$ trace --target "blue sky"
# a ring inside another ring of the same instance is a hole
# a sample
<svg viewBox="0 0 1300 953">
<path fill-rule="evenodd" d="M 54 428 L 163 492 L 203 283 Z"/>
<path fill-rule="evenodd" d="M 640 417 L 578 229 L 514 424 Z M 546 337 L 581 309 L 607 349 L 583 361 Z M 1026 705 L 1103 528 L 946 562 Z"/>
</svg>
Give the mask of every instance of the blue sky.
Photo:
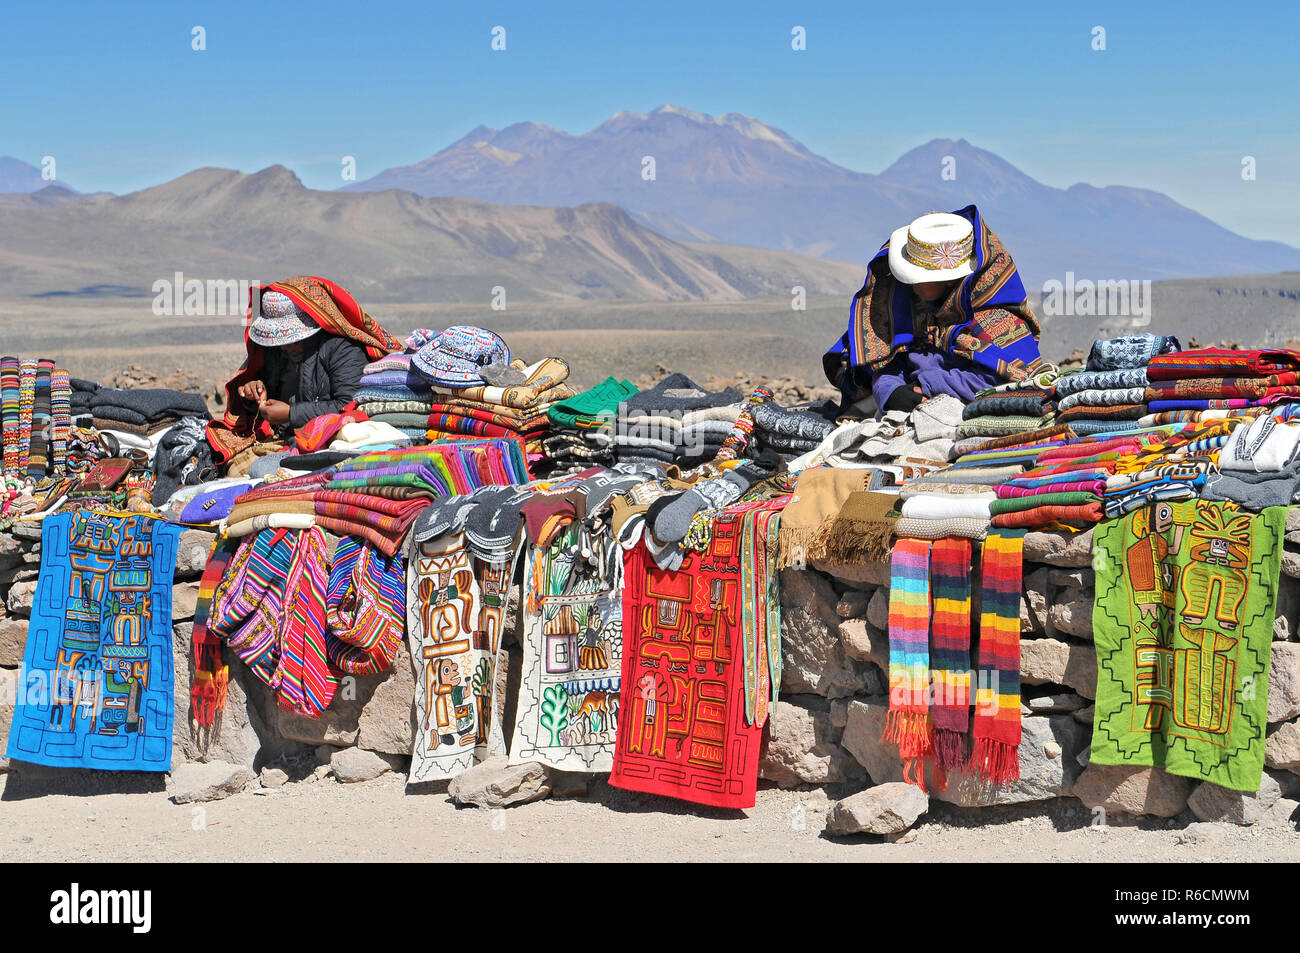
<svg viewBox="0 0 1300 953">
<path fill-rule="evenodd" d="M 1300 243 L 1300 125 L 1299 7 L 1288 3 L 913 4 L 716 2 L 589 3 L 385 2 L 9 3 L 0 17 L 0 152 L 36 164 L 45 154 L 57 158 L 59 176 L 82 190 L 132 191 L 208 164 L 251 171 L 279 161 L 315 188 L 337 187 L 341 155 L 357 157 L 359 178 L 429 156 L 480 123 L 497 127 L 526 119 L 581 133 L 623 108 L 644 112 L 668 101 L 706 113 L 740 112 L 784 129 L 814 151 L 853 169 L 877 173 L 908 149 L 935 137 L 968 138 L 1051 186 L 1121 184 L 1159 189 L 1244 235 Z M 807 50 L 791 51 L 791 27 L 807 29 Z M 506 27 L 506 51 L 492 52 L 490 30 Z M 1256 158 L 1257 180 L 1242 181 L 1242 158 Z M 191 50 L 191 30 L 205 27 L 207 50 Z M 1106 51 L 1092 50 L 1093 27 L 1106 28 Z"/>
</svg>

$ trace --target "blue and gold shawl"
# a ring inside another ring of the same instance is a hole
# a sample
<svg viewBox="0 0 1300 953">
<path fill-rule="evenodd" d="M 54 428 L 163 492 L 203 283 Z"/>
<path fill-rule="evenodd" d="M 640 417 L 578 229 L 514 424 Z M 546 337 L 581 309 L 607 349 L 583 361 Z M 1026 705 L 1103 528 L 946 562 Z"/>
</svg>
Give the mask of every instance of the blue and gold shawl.
<svg viewBox="0 0 1300 953">
<path fill-rule="evenodd" d="M 963 357 L 1007 380 L 1023 380 L 1041 360 L 1038 341 L 1041 329 L 1011 256 L 973 204 L 953 212 L 971 221 L 976 235 L 974 270 L 939 307 L 934 326 L 925 330 L 926 340 L 917 341 L 913 323 L 911 286 L 899 283 L 891 274 L 888 261 L 889 243 L 885 243 L 871 260 L 864 286 L 853 298 L 847 331 L 825 354 L 823 361 L 828 378 L 841 389 L 847 400 L 853 400 L 883 366 L 900 352 L 926 347 Z"/>
</svg>

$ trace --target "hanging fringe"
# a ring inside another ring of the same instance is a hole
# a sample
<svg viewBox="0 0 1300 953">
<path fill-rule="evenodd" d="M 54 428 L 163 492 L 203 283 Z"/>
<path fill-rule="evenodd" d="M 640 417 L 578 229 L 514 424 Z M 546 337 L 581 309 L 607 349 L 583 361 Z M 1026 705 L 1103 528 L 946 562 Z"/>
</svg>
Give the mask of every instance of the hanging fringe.
<svg viewBox="0 0 1300 953">
<path fill-rule="evenodd" d="M 996 784 L 1003 784 L 1020 780 L 1018 746 L 994 740 L 990 738 L 981 738 L 976 741 L 967 769 Z"/>
<path fill-rule="evenodd" d="M 859 520 L 840 517 L 824 525 L 817 533 L 809 549 L 809 558 L 821 563 L 835 566 L 866 562 L 886 562 L 889 558 L 894 525 L 893 521 Z"/>
<path fill-rule="evenodd" d="M 796 568 L 806 568 L 810 559 L 810 553 L 821 527 L 810 527 L 788 528 L 782 525 L 778 537 L 777 569 Z"/>
<path fill-rule="evenodd" d="M 933 733 L 934 764 L 945 772 L 961 772 L 969 761 L 968 737 L 965 733 L 937 727 Z"/>
</svg>

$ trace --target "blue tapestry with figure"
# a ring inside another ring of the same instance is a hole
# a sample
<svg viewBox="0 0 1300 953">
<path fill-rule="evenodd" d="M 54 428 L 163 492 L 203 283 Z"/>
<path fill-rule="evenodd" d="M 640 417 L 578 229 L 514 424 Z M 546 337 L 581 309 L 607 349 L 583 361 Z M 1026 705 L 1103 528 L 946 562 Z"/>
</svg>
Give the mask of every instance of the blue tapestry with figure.
<svg viewBox="0 0 1300 953">
<path fill-rule="evenodd" d="M 172 588 L 180 526 L 144 516 L 112 516 L 83 511 L 46 517 L 42 530 L 41 564 L 18 687 L 18 696 L 6 753 L 9 758 L 51 766 L 164 772 L 170 769 L 174 707 Z"/>
</svg>

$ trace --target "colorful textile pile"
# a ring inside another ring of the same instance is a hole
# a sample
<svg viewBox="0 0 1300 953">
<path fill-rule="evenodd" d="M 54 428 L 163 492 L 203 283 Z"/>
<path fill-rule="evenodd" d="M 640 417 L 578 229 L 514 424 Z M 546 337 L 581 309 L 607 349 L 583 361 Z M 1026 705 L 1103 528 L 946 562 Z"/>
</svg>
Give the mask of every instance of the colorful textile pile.
<svg viewBox="0 0 1300 953">
<path fill-rule="evenodd" d="M 1154 505 L 1106 522 L 1095 534 L 1096 591 L 1093 624 L 1099 669 L 1091 760 L 1095 764 L 1158 766 L 1173 774 L 1202 779 L 1235 790 L 1257 792 L 1262 777 L 1271 651 L 1286 510 L 1276 506 L 1254 516 L 1229 503 L 1190 500 Z"/>
<path fill-rule="evenodd" d="M 670 374 L 652 387 L 633 395 L 621 404 L 614 428 L 613 443 L 617 459 L 620 463 L 694 466 L 713 459 L 732 429 L 740 413 L 741 393 L 732 387 L 716 392 L 707 392 L 684 374 Z"/>
<path fill-rule="evenodd" d="M 68 373 L 47 359 L 24 359 L 13 356 L 0 357 L 0 442 L 3 452 L 0 474 L 12 481 L 30 480 L 39 482 L 49 476 L 60 476 L 66 472 L 70 419 Z"/>
<path fill-rule="evenodd" d="M 89 513 L 49 515 L 42 525 L 42 561 L 21 670 L 29 686 L 41 681 L 49 691 L 21 694 L 14 711 L 6 756 L 15 759 L 58 767 L 165 772 L 171 769 L 174 694 L 171 610 L 173 576 L 181 528 L 145 516 L 115 517 Z"/>
<path fill-rule="evenodd" d="M 354 396 L 358 410 L 374 421 L 394 427 L 411 441 L 424 443 L 428 419 L 433 403 L 431 384 L 412 367 L 412 352 L 409 347 L 412 342 L 408 339 L 408 351 L 388 354 L 366 366 L 357 392 Z"/>
<path fill-rule="evenodd" d="M 642 545 L 627 551 L 624 563 L 622 687 L 627 702 L 620 704 L 619 727 L 610 784 L 624 789 L 664 795 L 723 808 L 751 808 L 755 802 L 762 723 L 746 719 L 743 623 L 740 577 L 754 567 L 741 565 L 744 515 L 725 513 L 716 519 L 707 552 L 688 551 L 678 572 L 658 570 Z"/>
<path fill-rule="evenodd" d="M 521 380 L 517 384 L 479 384 L 460 387 L 433 386 L 433 402 L 426 423 L 428 440 L 436 440 L 463 437 L 514 437 L 522 442 L 531 460 L 543 456 L 543 440 L 550 432 L 549 410 L 556 403 L 576 396 L 576 391 L 566 383 L 569 373 L 569 366 L 559 358 L 548 357 L 528 366 L 517 360 L 509 366 Z"/>
</svg>

